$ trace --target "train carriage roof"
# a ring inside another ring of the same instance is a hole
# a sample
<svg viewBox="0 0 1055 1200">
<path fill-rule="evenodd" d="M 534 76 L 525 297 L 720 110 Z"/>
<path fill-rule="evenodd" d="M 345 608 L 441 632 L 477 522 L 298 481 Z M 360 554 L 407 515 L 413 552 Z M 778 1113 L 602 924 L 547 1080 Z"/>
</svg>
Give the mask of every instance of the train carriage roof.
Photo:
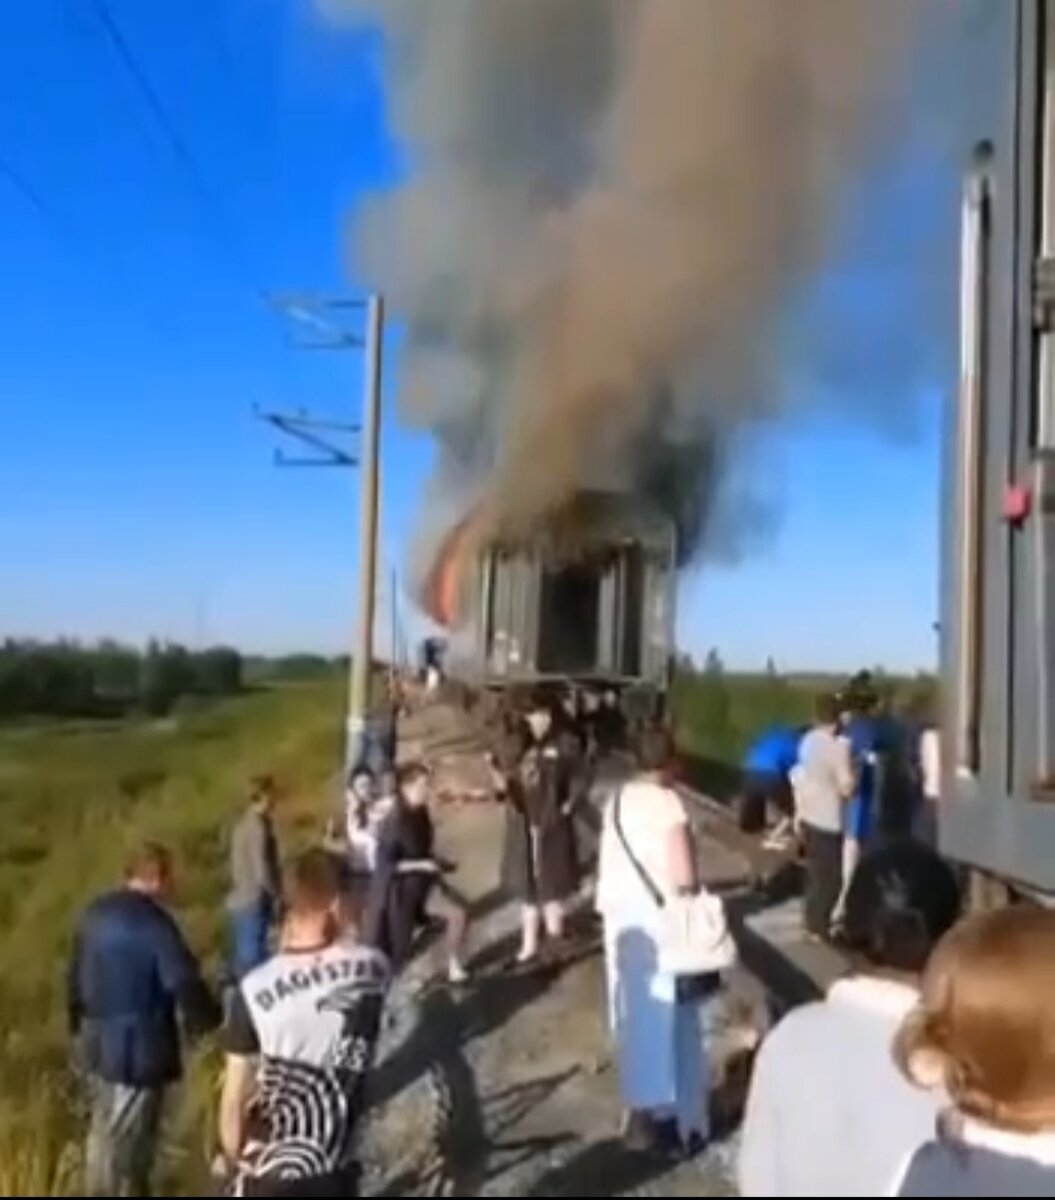
<svg viewBox="0 0 1055 1200">
<path fill-rule="evenodd" d="M 675 535 L 674 522 L 663 513 L 629 494 L 594 490 L 580 492 L 560 509 L 526 528 L 501 533 L 491 541 L 491 547 L 511 554 L 527 549 L 564 560 L 592 556 L 628 541 L 637 541 L 650 548 L 666 550 L 672 546 Z"/>
</svg>

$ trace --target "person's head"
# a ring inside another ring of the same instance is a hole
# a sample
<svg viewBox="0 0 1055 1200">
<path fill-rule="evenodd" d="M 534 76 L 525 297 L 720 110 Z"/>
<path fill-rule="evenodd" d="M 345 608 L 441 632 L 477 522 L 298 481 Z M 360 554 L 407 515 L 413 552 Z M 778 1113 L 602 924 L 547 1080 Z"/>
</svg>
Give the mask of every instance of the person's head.
<svg viewBox="0 0 1055 1200">
<path fill-rule="evenodd" d="M 821 727 L 834 728 L 840 723 L 840 702 L 838 697 L 829 693 L 822 693 L 815 700 L 815 712 L 816 724 Z"/>
<path fill-rule="evenodd" d="M 534 737 L 538 740 L 545 738 L 552 728 L 554 723 L 554 712 L 548 695 L 540 689 L 532 695 L 526 717 L 527 723 Z"/>
<path fill-rule="evenodd" d="M 673 740 L 668 730 L 659 725 L 649 725 L 642 731 L 637 740 L 637 761 L 640 771 L 647 774 L 658 775 L 666 774 L 672 767 L 675 756 Z"/>
<path fill-rule="evenodd" d="M 320 945 L 331 939 L 340 928 L 343 917 L 342 864 L 337 856 L 320 847 L 302 853 L 293 862 L 288 876 L 286 890 L 287 912 L 283 933 L 284 945 L 297 947 L 312 947 Z"/>
<path fill-rule="evenodd" d="M 852 717 L 863 717 L 876 714 L 880 707 L 880 697 L 871 672 L 866 670 L 861 670 L 850 681 L 845 693 L 846 708 Z"/>
<path fill-rule="evenodd" d="M 895 1056 L 908 1078 L 922 1087 L 943 1088 L 959 1114 L 1001 1129 L 1029 1133 L 1055 1129 L 1055 921 L 1055 912 L 1040 908 L 1014 907 L 974 916 L 953 930 L 937 949 L 924 973 L 920 1005 L 900 1032 Z"/>
<path fill-rule="evenodd" d="M 335 911 L 337 932 L 342 938 L 353 940 L 360 934 L 367 899 L 365 882 L 353 871 L 347 857 L 337 854 L 330 854 L 337 877 L 338 894 Z"/>
<path fill-rule="evenodd" d="M 844 921 L 844 942 L 862 971 L 914 975 L 922 971 L 939 941 L 958 920 L 961 910 L 961 893 L 954 873 L 939 855 L 929 848 L 911 841 L 890 843 L 866 855 L 857 867 L 847 894 Z"/>
<path fill-rule="evenodd" d="M 172 852 L 159 842 L 147 841 L 136 847 L 127 860 L 125 870 L 125 880 L 129 888 L 158 899 L 163 899 L 171 893 L 174 880 L 174 864 Z"/>
<path fill-rule="evenodd" d="M 430 772 L 423 763 L 416 762 L 403 765 L 397 773 L 399 801 L 408 808 L 419 809 L 426 807 L 430 797 Z"/>
<path fill-rule="evenodd" d="M 349 774 L 347 789 L 349 798 L 364 804 L 368 803 L 374 798 L 375 790 L 375 781 L 373 773 L 366 765 L 356 765 Z"/>
<path fill-rule="evenodd" d="M 251 778 L 249 792 L 249 801 L 251 806 L 262 813 L 267 814 L 273 810 L 277 797 L 277 786 L 272 775 L 259 775 Z"/>
</svg>

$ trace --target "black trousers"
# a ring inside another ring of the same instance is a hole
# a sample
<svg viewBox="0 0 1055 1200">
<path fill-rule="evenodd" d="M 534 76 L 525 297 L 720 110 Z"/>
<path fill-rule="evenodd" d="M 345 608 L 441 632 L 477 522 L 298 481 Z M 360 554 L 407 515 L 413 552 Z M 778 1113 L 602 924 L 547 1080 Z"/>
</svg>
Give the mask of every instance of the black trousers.
<svg viewBox="0 0 1055 1200">
<path fill-rule="evenodd" d="M 739 827 L 743 832 L 760 833 L 765 829 L 769 807 L 773 806 L 782 816 L 791 816 L 794 812 L 794 801 L 790 784 L 786 777 L 774 772 L 749 771 L 745 775 L 738 813 Z"/>
<path fill-rule="evenodd" d="M 805 925 L 808 932 L 818 937 L 827 938 L 830 932 L 832 914 L 841 892 L 842 878 L 843 833 L 822 830 L 806 824 L 804 828 L 806 857 Z"/>
<path fill-rule="evenodd" d="M 937 850 L 939 845 L 938 824 L 938 800 L 924 798 L 919 801 L 913 824 L 913 833 L 916 839 L 933 849 Z"/>
</svg>

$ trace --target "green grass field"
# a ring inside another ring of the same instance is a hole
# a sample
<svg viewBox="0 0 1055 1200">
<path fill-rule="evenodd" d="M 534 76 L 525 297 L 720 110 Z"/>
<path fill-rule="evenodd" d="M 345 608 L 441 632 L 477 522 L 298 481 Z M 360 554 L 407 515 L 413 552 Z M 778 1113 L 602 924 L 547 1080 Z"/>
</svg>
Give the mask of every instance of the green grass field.
<svg viewBox="0 0 1055 1200">
<path fill-rule="evenodd" d="M 278 819 L 288 840 L 301 840 L 319 829 L 327 814 L 329 788 L 339 759 L 343 707 L 339 686 L 326 683 L 264 690 L 170 720 L 14 726 L 0 732 L 0 808 L 5 818 L 0 853 L 0 1056 L 4 1068 L 0 1103 L 0 1195 L 78 1194 L 80 1120 L 65 1028 L 63 972 L 73 923 L 81 905 L 119 879 L 126 850 L 137 838 L 156 837 L 172 845 L 179 857 L 178 913 L 192 943 L 213 972 L 220 965 L 222 950 L 225 830 L 252 773 L 273 772 L 290 791 Z M 211 1065 L 198 1061 L 180 1099 L 163 1170 L 172 1189 L 196 1195 L 209 1121 Z"/>
</svg>

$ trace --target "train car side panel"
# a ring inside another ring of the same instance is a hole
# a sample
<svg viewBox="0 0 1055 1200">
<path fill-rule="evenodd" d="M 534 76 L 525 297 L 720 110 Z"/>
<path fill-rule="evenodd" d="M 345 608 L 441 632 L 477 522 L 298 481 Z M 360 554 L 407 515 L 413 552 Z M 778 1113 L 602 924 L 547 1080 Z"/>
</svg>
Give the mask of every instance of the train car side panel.
<svg viewBox="0 0 1055 1200">
<path fill-rule="evenodd" d="M 954 490 L 947 512 L 942 667 L 950 703 L 946 715 L 944 800 L 941 824 L 942 847 L 950 856 L 1015 884 L 1055 892 L 1055 806 L 1036 802 L 1040 750 L 1047 738 L 1039 661 L 1051 611 L 1041 589 L 1045 566 L 1036 512 L 1025 517 L 1015 511 L 1016 486 L 1036 464 L 1037 343 L 1034 334 L 1034 271 L 1038 248 L 1038 170 L 1044 71 L 1042 32 L 1045 5 L 1038 0 L 1009 0 L 988 10 L 987 66 L 995 78 L 979 80 L 978 87 L 995 95 L 994 106 L 974 133 L 976 143 L 964 195 L 960 396 L 954 431 Z"/>
</svg>

